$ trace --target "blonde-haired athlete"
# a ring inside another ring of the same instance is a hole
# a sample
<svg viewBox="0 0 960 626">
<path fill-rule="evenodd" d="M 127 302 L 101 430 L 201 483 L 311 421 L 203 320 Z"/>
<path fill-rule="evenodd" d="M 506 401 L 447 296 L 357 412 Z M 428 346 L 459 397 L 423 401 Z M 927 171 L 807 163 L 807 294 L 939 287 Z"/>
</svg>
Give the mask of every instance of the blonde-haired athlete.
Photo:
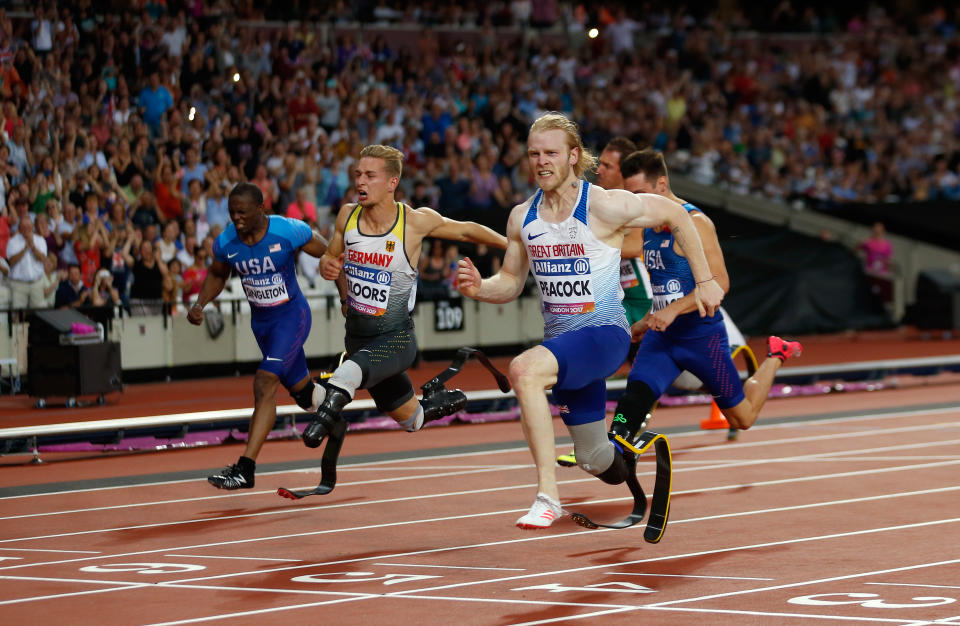
<svg viewBox="0 0 960 626">
<path fill-rule="evenodd" d="M 579 178 L 596 161 L 584 148 L 576 125 L 560 113 L 548 113 L 534 121 L 528 137 L 528 160 L 540 188 L 530 199 L 512 209 L 507 226 L 507 249 L 502 267 L 496 275 L 483 280 L 469 258 L 459 262 L 457 283 L 462 294 L 481 301 L 504 303 L 519 297 L 528 271 L 532 271 L 539 288 L 545 325 L 544 342 L 522 353 L 510 363 L 510 377 L 520 405 L 522 427 L 538 471 L 538 493 L 530 511 L 516 522 L 520 528 L 548 528 L 562 513 L 556 481 L 553 427 L 545 392 L 550 388 L 574 442 L 577 465 L 609 484 L 621 484 L 634 469 L 632 457 L 618 453 L 606 435 L 605 379 L 623 363 L 631 338 L 622 305 L 619 277 L 620 249 L 626 229 L 668 225 L 685 252 L 697 281 L 695 295 L 701 314 L 713 315 L 724 293 L 712 277 L 697 232 L 686 211 L 680 205 L 660 196 L 602 189 Z"/>
</svg>

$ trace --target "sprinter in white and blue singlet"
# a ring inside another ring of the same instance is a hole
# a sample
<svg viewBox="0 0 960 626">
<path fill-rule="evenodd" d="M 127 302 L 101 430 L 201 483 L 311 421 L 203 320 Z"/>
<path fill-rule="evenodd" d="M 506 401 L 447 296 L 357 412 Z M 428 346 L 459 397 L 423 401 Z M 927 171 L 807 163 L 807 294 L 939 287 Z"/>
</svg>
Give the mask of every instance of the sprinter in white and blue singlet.
<svg viewBox="0 0 960 626">
<path fill-rule="evenodd" d="M 624 482 L 632 470 L 629 458 L 616 450 L 606 433 L 606 380 L 624 361 L 630 340 L 620 284 L 620 247 L 627 229 L 667 224 L 683 243 L 698 281 L 695 292 L 704 313 L 713 315 L 724 293 L 711 276 L 696 230 L 685 210 L 673 201 L 654 195 L 637 196 L 622 190 L 606 190 L 582 180 L 582 175 L 594 166 L 595 158 L 584 149 L 576 125 L 560 113 L 546 113 L 533 123 L 528 138 L 528 161 L 540 188 L 534 196 L 511 210 L 507 227 L 508 247 L 499 273 L 483 280 L 469 259 L 460 261 L 457 278 L 461 294 L 481 301 L 503 303 L 519 297 L 528 272 L 532 272 L 540 292 L 545 326 L 543 344 L 527 350 L 511 361 L 510 376 L 520 405 L 523 430 L 538 470 L 538 494 L 529 512 L 516 521 L 519 528 L 546 528 L 563 514 L 556 481 L 553 427 L 545 392 L 549 388 L 574 442 L 576 461 L 582 469 L 613 485 Z"/>
<path fill-rule="evenodd" d="M 221 489 L 253 488 L 254 484 L 255 460 L 276 419 L 275 397 L 278 385 L 283 385 L 302 409 L 315 413 L 323 398 L 322 387 L 314 383 L 310 376 L 303 347 L 309 333 L 312 319 L 309 306 L 299 287 L 295 272 L 295 257 L 298 250 L 318 258 L 327 250 L 327 242 L 302 221 L 264 213 L 262 193 L 256 185 L 242 182 L 231 191 L 228 202 L 231 222 L 214 242 L 214 259 L 195 304 L 188 311 L 188 321 L 199 326 L 204 320 L 203 308 L 221 292 L 232 272 L 237 274 L 251 309 L 251 326 L 263 358 L 255 374 L 254 383 L 255 406 L 245 450 L 237 463 L 208 478 L 209 483 Z"/>
<path fill-rule="evenodd" d="M 643 259 L 651 279 L 653 302 L 651 312 L 633 326 L 633 336 L 643 338 L 630 373 L 625 393 L 619 399 L 611 432 L 629 441 L 642 429 L 657 400 L 683 371 L 688 371 L 702 381 L 733 428 L 746 430 L 755 422 L 768 394 L 777 371 L 786 358 L 801 354 L 802 345 L 772 336 L 768 338 L 768 357 L 743 385 L 731 356 L 728 335 L 721 310 L 710 316 L 697 316 L 693 294 L 695 282 L 689 263 L 670 229 L 660 226 L 642 230 Z M 682 205 L 690 215 L 701 239 L 712 274 L 725 292 L 729 287 L 729 278 L 713 222 L 697 207 L 678 198 L 670 188 L 665 161 L 661 153 L 649 149 L 630 154 L 620 163 L 626 190 L 636 193 L 660 195 Z"/>
<path fill-rule="evenodd" d="M 303 432 L 303 442 L 314 449 L 336 428 L 343 429 L 341 411 L 360 388 L 367 389 L 379 410 L 396 420 L 401 427 L 410 432 L 418 431 L 425 423 L 460 410 L 466 403 L 466 396 L 459 390 L 445 390 L 422 402 L 418 400 L 406 371 L 413 363 L 418 351 L 411 312 L 415 303 L 417 268 L 424 237 L 431 237 L 484 244 L 501 249 L 506 248 L 506 238 L 479 223 L 454 221 L 429 208 L 414 208 L 395 201 L 394 194 L 402 174 L 403 153 L 389 146 L 369 145 L 362 150 L 355 171 L 358 202 L 341 206 L 329 248 L 320 261 L 321 274 L 330 280 L 343 273 L 347 281 L 345 345 L 347 356 L 328 379 L 324 399 L 313 422 Z"/>
</svg>

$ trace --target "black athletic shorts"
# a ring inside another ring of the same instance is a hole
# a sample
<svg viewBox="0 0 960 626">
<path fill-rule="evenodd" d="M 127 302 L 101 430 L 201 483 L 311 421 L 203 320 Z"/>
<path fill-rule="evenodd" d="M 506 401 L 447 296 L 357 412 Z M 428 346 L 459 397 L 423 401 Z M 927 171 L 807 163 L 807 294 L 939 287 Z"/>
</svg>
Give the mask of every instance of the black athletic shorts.
<svg viewBox="0 0 960 626">
<path fill-rule="evenodd" d="M 412 325 L 407 328 L 372 336 L 358 336 L 347 333 L 345 340 L 345 346 L 350 359 L 359 365 L 365 375 L 360 388 L 368 389 L 379 411 L 386 412 L 395 410 L 414 396 L 414 388 L 406 371 L 415 361 L 419 349 Z"/>
</svg>

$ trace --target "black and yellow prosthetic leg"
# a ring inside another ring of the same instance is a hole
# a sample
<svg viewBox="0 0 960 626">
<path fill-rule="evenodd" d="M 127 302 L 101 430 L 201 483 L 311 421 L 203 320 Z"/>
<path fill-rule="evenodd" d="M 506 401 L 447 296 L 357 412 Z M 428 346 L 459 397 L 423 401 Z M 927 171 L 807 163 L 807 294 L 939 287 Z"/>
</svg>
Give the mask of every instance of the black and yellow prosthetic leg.
<svg viewBox="0 0 960 626">
<path fill-rule="evenodd" d="M 463 409 L 466 404 L 466 396 L 461 390 L 447 390 L 444 383 L 460 372 L 467 359 L 473 356 L 492 374 L 500 390 L 505 393 L 511 389 L 509 378 L 498 370 L 481 351 L 473 348 L 465 347 L 459 350 L 449 367 L 422 386 L 423 396 L 421 403 L 424 408 L 425 422 L 439 419 Z M 281 497 L 295 500 L 314 495 L 326 495 L 334 489 L 337 479 L 336 471 L 339 456 L 348 427 L 348 421 L 341 416 L 338 409 L 334 418 L 324 421 L 323 430 L 326 442 L 321 460 L 321 481 L 315 488 L 307 490 L 293 490 L 281 487 L 277 492 Z"/>
<path fill-rule="evenodd" d="M 617 434 L 614 438 L 618 444 L 638 456 L 654 447 L 656 455 L 656 475 L 653 495 L 650 507 L 650 513 L 644 533 L 644 540 L 650 543 L 658 543 L 662 538 L 668 521 L 672 478 L 672 462 L 669 441 L 664 435 L 650 431 L 642 433 L 636 444 L 632 444 Z M 627 517 L 617 522 L 606 524 L 595 522 L 582 513 L 572 513 L 572 520 L 585 528 L 594 529 L 600 528 L 621 529 L 630 527 L 642 522 L 647 508 L 647 500 L 636 474 L 636 456 L 632 463 L 628 463 L 628 475 L 625 481 L 634 499 L 633 509 Z"/>
</svg>

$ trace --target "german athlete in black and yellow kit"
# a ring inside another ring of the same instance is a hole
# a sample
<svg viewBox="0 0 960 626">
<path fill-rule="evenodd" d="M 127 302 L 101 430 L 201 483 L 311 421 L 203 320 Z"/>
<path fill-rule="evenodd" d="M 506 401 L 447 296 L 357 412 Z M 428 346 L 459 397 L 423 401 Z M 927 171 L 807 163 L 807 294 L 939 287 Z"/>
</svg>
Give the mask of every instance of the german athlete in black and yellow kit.
<svg viewBox="0 0 960 626">
<path fill-rule="evenodd" d="M 343 428 L 340 412 L 359 388 L 368 389 L 378 408 L 411 432 L 419 430 L 424 422 L 461 410 L 467 398 L 460 391 L 446 391 L 419 402 L 406 371 L 415 361 L 417 346 L 411 314 L 415 300 L 417 265 L 424 237 L 431 237 L 484 244 L 502 249 L 508 244 L 505 237 L 482 225 L 451 220 L 428 208 L 413 208 L 393 200 L 402 172 L 402 153 L 393 147 L 372 144 L 361 151 L 355 174 L 359 203 L 343 205 L 338 214 L 335 233 L 319 264 L 324 277 L 345 274 L 348 286 L 345 347 L 348 356 L 328 379 L 326 395 L 316 417 L 302 434 L 307 447 L 317 447 L 333 428 Z"/>
</svg>

